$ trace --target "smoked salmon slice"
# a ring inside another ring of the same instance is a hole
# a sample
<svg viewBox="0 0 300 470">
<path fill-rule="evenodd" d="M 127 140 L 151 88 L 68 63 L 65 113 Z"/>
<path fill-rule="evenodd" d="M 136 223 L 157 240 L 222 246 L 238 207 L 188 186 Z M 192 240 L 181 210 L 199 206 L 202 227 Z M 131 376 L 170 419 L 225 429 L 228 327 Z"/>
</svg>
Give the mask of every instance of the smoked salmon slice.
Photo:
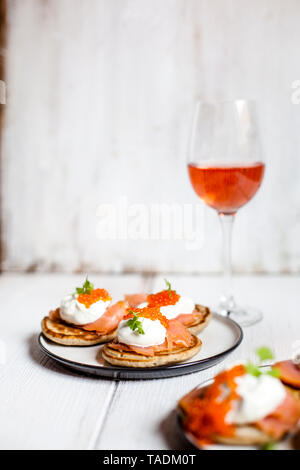
<svg viewBox="0 0 300 470">
<path fill-rule="evenodd" d="M 283 361 L 278 363 L 274 365 L 274 368 L 278 370 L 280 374 L 280 378 L 284 383 L 300 389 L 300 368 L 295 364 L 291 361 L 289 360 L 287 361 Z"/>
<path fill-rule="evenodd" d="M 120 322 L 126 314 L 127 303 L 123 302 L 124 301 L 120 301 L 107 308 L 104 314 L 98 319 L 94 322 L 84 325 L 82 325 L 79 327 L 87 331 L 94 331 L 99 334 L 106 334 L 116 329 Z"/>
<path fill-rule="evenodd" d="M 141 304 L 148 301 L 147 300 L 148 295 L 144 293 L 139 293 L 137 294 L 126 294 L 125 297 L 125 302 L 126 300 L 131 308 L 135 308 L 139 306 Z"/>
<path fill-rule="evenodd" d="M 170 348 L 181 346 L 183 347 L 187 347 L 191 344 L 192 338 L 192 336 L 190 332 L 186 329 L 184 325 L 175 319 L 169 321 L 168 324 L 167 332 L 167 336 L 166 340 L 169 347 Z"/>
<path fill-rule="evenodd" d="M 131 345 L 123 344 L 125 343 L 120 343 L 115 339 L 111 344 L 110 342 L 110 347 L 121 352 L 134 352 L 141 355 L 150 357 L 154 356 L 155 352 L 154 350 L 155 346 L 145 347 L 140 347 Z"/>
<path fill-rule="evenodd" d="M 180 347 L 189 347 L 192 342 L 192 336 L 190 332 L 179 322 L 175 320 L 172 320 L 168 322 L 166 341 L 160 345 L 155 346 L 143 347 L 136 346 L 120 343 L 115 340 L 115 341 L 109 345 L 114 349 L 121 351 L 133 351 L 140 355 L 149 356 L 154 356 L 158 352 L 168 352 Z"/>
<path fill-rule="evenodd" d="M 53 321 L 60 321 L 62 320 L 60 316 L 60 309 L 58 308 L 55 310 L 53 310 L 49 312 L 49 318 Z"/>
<path fill-rule="evenodd" d="M 181 314 L 176 317 L 176 321 L 177 320 L 185 326 L 187 327 L 199 321 L 203 318 L 203 313 L 199 313 L 195 308 L 194 311 L 192 313 L 188 314 Z"/>
<path fill-rule="evenodd" d="M 266 433 L 276 440 L 280 439 L 288 432 L 292 430 L 297 424 L 300 418 L 300 402 L 288 391 L 285 400 L 269 415 L 265 418 L 257 422 L 256 425 L 259 429 Z"/>
</svg>

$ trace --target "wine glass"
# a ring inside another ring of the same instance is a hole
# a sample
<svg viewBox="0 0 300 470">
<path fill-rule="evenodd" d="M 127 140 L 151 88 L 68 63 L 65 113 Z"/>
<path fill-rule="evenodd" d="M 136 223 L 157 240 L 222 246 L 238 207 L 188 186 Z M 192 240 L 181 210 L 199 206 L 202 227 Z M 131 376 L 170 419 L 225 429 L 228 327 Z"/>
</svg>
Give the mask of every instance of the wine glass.
<svg viewBox="0 0 300 470">
<path fill-rule="evenodd" d="M 234 101 L 212 102 L 198 102 L 196 108 L 193 124 L 188 160 L 188 172 L 193 187 L 198 196 L 209 206 L 217 211 L 221 223 L 223 235 L 224 277 L 224 290 L 218 307 L 217 312 L 223 315 L 229 315 L 242 326 L 248 326 L 262 320 L 262 314 L 257 308 L 244 308 L 237 305 L 234 299 L 232 288 L 231 248 L 232 228 L 237 210 L 251 200 L 260 187 L 264 175 L 265 167 L 262 159 L 255 106 L 254 101 L 236 100 Z"/>
</svg>

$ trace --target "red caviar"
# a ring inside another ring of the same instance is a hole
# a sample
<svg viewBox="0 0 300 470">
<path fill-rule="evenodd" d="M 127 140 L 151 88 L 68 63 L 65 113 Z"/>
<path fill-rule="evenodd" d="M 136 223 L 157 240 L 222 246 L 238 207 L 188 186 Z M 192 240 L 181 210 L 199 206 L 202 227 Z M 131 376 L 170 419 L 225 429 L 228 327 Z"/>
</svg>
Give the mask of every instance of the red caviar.
<svg viewBox="0 0 300 470">
<path fill-rule="evenodd" d="M 131 309 L 127 309 L 127 315 L 123 318 L 125 319 L 129 319 L 134 317 L 133 313 L 129 312 L 133 312 L 139 317 L 147 318 L 153 320 L 159 320 L 164 327 L 167 328 L 169 323 L 166 317 L 161 314 L 159 307 L 146 307 L 142 309 L 138 308 Z"/>
<path fill-rule="evenodd" d="M 178 301 L 180 299 L 180 295 L 177 294 L 176 291 L 172 290 L 164 290 L 155 294 L 151 294 L 147 296 L 148 307 L 160 307 L 164 306 L 175 305 Z"/>
<path fill-rule="evenodd" d="M 232 408 L 232 402 L 238 399 L 236 378 L 245 374 L 246 370 L 243 365 L 239 365 L 230 370 L 222 372 L 216 376 L 212 385 L 207 388 L 202 397 L 196 396 L 193 398 L 183 398 L 182 405 L 186 414 L 184 421 L 184 426 L 186 430 L 194 435 L 201 444 L 208 444 L 212 442 L 214 436 L 218 435 L 226 437 L 230 437 L 234 436 L 235 429 L 234 425 L 226 422 L 226 415 Z"/>
<path fill-rule="evenodd" d="M 92 290 L 91 290 L 90 294 L 84 293 L 86 294 L 79 294 L 77 298 L 77 301 L 85 305 L 86 308 L 88 308 L 94 303 L 99 301 L 100 300 L 107 301 L 111 300 L 111 298 L 107 291 L 104 289 L 94 289 Z"/>
</svg>

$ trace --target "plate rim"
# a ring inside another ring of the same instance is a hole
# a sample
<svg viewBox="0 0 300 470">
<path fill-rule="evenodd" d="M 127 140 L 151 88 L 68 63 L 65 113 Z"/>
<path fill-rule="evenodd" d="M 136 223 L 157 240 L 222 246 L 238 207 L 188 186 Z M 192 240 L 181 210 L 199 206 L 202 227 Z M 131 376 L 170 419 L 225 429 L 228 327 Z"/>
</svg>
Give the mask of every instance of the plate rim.
<svg viewBox="0 0 300 470">
<path fill-rule="evenodd" d="M 111 371 L 112 374 L 121 373 L 135 373 L 142 372 L 150 377 L 155 372 L 177 370 L 193 367 L 217 361 L 223 357 L 228 355 L 236 349 L 242 342 L 244 335 L 243 330 L 239 324 L 229 317 L 223 316 L 217 313 L 213 312 L 213 316 L 220 320 L 227 322 L 231 327 L 235 327 L 238 333 L 236 342 L 229 348 L 222 352 L 206 358 L 193 361 L 169 365 L 170 366 L 162 366 L 147 368 L 137 368 L 105 366 L 92 365 L 63 358 L 49 351 L 42 343 L 41 338 L 48 340 L 41 331 L 38 337 L 38 344 L 43 353 L 55 361 L 77 370 L 80 368 L 84 369 L 90 373 L 95 373 L 96 370 L 99 376 L 99 371 Z M 91 347 L 100 346 L 99 344 L 85 347 Z"/>
</svg>

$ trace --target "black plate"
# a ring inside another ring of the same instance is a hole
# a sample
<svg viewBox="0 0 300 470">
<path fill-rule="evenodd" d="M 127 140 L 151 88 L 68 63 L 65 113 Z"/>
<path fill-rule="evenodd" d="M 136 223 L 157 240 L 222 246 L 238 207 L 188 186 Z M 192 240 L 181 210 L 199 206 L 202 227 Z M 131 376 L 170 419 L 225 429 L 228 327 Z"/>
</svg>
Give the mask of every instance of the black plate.
<svg viewBox="0 0 300 470">
<path fill-rule="evenodd" d="M 46 355 L 57 362 L 71 369 L 81 372 L 114 379 L 146 379 L 171 377 L 188 374 L 209 368 L 220 362 L 229 354 L 238 347 L 243 338 L 243 333 L 241 327 L 228 317 L 223 317 L 214 313 L 208 328 L 199 335 L 203 343 L 203 346 L 200 352 L 192 358 L 184 362 L 173 365 L 150 368 L 124 368 L 112 366 L 104 362 L 101 357 L 101 345 L 83 347 L 65 346 L 57 344 L 49 340 L 41 333 L 38 339 L 39 346 Z"/>
</svg>

